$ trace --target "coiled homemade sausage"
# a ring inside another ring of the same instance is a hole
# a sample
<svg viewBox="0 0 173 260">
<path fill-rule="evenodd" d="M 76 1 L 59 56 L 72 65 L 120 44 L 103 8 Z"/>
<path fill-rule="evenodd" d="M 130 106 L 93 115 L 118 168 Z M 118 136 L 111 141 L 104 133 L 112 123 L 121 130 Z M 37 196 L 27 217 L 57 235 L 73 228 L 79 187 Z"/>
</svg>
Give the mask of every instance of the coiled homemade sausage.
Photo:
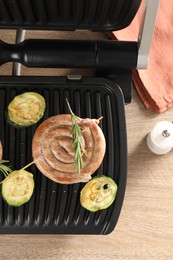
<svg viewBox="0 0 173 260">
<path fill-rule="evenodd" d="M 82 182 L 86 182 L 90 179 L 92 174 L 98 169 L 103 160 L 105 154 L 106 144 L 104 136 L 102 131 L 98 124 L 99 121 L 94 119 L 81 119 L 79 123 L 83 130 L 83 143 L 87 154 L 83 154 L 83 164 L 80 173 L 76 172 L 74 165 L 74 152 L 72 140 L 71 129 L 72 123 L 70 114 L 62 114 L 60 115 L 54 116 L 47 119 L 37 128 L 32 141 L 32 153 L 34 161 L 39 170 L 46 176 L 50 179 L 54 181 L 59 183 L 68 184 Z"/>
</svg>

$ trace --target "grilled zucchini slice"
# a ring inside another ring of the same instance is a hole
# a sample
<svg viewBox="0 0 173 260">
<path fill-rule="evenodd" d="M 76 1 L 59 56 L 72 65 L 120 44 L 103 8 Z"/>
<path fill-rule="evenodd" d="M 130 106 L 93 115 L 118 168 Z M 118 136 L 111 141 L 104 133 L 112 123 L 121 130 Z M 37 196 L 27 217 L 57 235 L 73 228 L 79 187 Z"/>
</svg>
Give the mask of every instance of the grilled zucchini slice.
<svg viewBox="0 0 173 260">
<path fill-rule="evenodd" d="M 34 183 L 33 174 L 27 171 L 23 170 L 17 170 L 13 171 L 6 177 L 2 183 L 2 194 L 3 198 L 10 206 L 14 206 L 17 207 L 22 205 L 30 200 L 34 190 Z"/>
<path fill-rule="evenodd" d="M 10 103 L 8 106 L 7 113 L 7 121 L 13 125 L 17 127 L 27 127 L 32 125 L 38 122 L 43 116 L 45 111 L 46 105 L 45 100 L 43 96 L 35 92 L 26 92 L 16 96 Z"/>
<path fill-rule="evenodd" d="M 81 191 L 80 196 L 80 202 L 83 207 L 88 210 L 92 212 L 94 212 L 108 208 L 113 202 L 115 199 L 117 191 L 118 188 L 116 183 L 109 177 L 102 175 L 101 176 L 97 176 L 92 178 L 83 188 Z"/>
</svg>

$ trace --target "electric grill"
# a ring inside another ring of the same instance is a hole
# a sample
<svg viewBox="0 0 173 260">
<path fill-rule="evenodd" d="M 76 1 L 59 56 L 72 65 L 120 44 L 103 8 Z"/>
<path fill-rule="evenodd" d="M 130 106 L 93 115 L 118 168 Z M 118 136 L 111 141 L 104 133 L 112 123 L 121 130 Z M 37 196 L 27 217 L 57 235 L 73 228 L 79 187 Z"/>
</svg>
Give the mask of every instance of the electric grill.
<svg viewBox="0 0 173 260">
<path fill-rule="evenodd" d="M 0 65 L 9 62 L 14 62 L 14 72 L 18 71 L 19 63 L 29 67 L 62 68 L 91 68 L 95 71 L 95 75 L 91 77 L 84 77 L 80 75 L 67 75 L 63 77 L 52 77 L 6 76 L 0 77 L 0 137 L 3 147 L 3 159 L 8 159 L 13 169 L 19 169 L 32 161 L 31 143 L 35 131 L 40 122 L 32 127 L 17 129 L 7 124 L 5 117 L 5 110 L 10 101 L 17 95 L 23 92 L 30 91 L 38 92 L 45 97 L 47 106 L 43 120 L 51 116 L 63 113 L 68 113 L 66 98 L 68 99 L 75 114 L 81 117 L 98 118 L 101 114 L 104 119 L 99 123 L 105 135 L 107 147 L 106 154 L 102 164 L 95 174 L 104 174 L 114 179 L 118 186 L 118 193 L 115 201 L 108 209 L 92 213 L 81 207 L 79 200 L 80 192 L 84 184 L 80 183 L 71 185 L 64 185 L 53 182 L 41 174 L 34 164 L 27 169 L 34 173 L 35 183 L 35 190 L 32 198 L 29 202 L 17 208 L 8 206 L 0 196 L 0 233 L 23 234 L 31 233 L 54 234 L 108 234 L 115 228 L 121 209 L 125 192 L 127 171 L 127 151 L 126 128 L 124 108 L 124 103 L 131 101 L 131 76 L 133 69 L 137 68 L 139 63 L 145 68 L 146 62 L 139 62 L 140 51 L 143 58 L 143 53 L 149 50 L 150 42 L 147 38 L 147 47 L 143 48 L 143 44 L 138 42 L 105 40 L 94 41 L 86 40 L 60 40 L 22 39 L 24 30 L 75 30 L 79 29 L 103 32 L 122 29 L 130 24 L 139 7 L 141 0 L 84 0 L 46 0 L 42 1 L 36 0 L 0 0 L 0 29 L 17 29 L 17 44 L 10 44 L 0 41 Z M 154 21 L 155 13 L 152 24 L 143 23 L 143 33 L 147 32 L 151 37 Z M 150 12 L 153 6 L 150 1 L 149 7 L 145 13 Z M 154 1 L 155 11 L 159 1 Z"/>
</svg>

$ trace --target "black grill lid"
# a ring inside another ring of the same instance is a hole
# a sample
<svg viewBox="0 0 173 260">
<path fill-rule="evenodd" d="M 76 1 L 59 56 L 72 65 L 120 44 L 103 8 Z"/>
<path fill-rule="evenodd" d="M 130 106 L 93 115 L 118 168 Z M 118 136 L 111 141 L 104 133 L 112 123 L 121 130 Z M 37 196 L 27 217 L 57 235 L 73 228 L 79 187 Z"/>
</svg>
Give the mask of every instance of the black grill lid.
<svg viewBox="0 0 173 260">
<path fill-rule="evenodd" d="M 0 0 L 0 28 L 10 28 L 39 29 L 57 29 L 66 30 L 85 29 L 89 29 L 95 31 L 107 31 L 118 30 L 122 29 L 126 27 L 130 24 L 136 13 L 142 0 L 41 0 Z"/>
<path fill-rule="evenodd" d="M 102 114 L 104 119 L 99 123 L 105 136 L 107 148 L 106 154 L 102 164 L 95 174 L 104 174 L 114 179 L 118 186 L 118 190 L 116 200 L 108 209 L 93 213 L 90 212 L 81 207 L 79 200 L 80 192 L 84 184 L 64 185 L 55 183 L 42 175 L 34 164 L 27 169 L 34 174 L 35 182 L 35 190 L 32 199 L 24 205 L 17 208 L 8 206 L 3 200 L 0 192 L 0 233 L 39 233 L 70 234 L 109 234 L 114 228 L 119 216 L 123 201 L 126 183 L 127 163 L 127 147 L 123 96 L 118 86 L 111 81 L 101 78 L 82 78 L 50 77 L 10 77 L 0 77 L 0 120 L 1 124 L 0 131 L 0 136 L 3 146 L 3 159 L 9 159 L 13 169 L 19 169 L 25 165 L 32 161 L 31 143 L 37 125 L 32 126 L 27 128 L 17 129 L 7 123 L 5 119 L 5 110 L 10 101 L 18 94 L 28 91 L 36 91 L 44 96 L 47 104 L 46 111 L 43 120 L 51 116 L 64 113 L 68 113 L 67 105 L 65 100 L 68 99 L 76 114 L 82 117 L 98 118 Z"/>
</svg>

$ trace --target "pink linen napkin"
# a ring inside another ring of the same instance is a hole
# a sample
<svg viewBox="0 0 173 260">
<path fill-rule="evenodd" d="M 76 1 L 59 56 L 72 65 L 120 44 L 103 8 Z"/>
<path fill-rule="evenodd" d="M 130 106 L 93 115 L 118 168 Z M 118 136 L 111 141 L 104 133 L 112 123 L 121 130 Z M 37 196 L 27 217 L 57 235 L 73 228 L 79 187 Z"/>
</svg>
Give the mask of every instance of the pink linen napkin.
<svg viewBox="0 0 173 260">
<path fill-rule="evenodd" d="M 168 1 L 161 0 L 156 21 L 154 33 L 151 46 L 148 65 L 147 69 L 135 70 L 133 74 L 133 81 L 137 91 L 144 104 L 147 109 L 153 109 L 156 113 L 160 113 L 165 111 L 169 108 L 173 106 L 173 10 L 173 0 L 166 0 Z M 111 33 L 111 37 L 120 40 L 137 40 L 139 30 L 140 22 L 140 18 L 143 2 L 142 3 L 134 19 L 130 25 L 126 29 Z"/>
</svg>

